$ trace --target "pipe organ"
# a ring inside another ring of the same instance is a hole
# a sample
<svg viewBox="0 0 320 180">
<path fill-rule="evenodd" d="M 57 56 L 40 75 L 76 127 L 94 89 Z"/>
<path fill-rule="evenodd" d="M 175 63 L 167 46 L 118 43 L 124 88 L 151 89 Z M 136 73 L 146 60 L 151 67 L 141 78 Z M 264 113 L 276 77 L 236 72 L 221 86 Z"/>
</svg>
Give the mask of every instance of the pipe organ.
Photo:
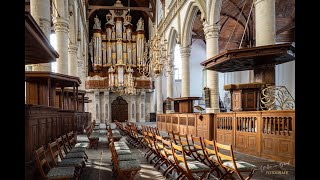
<svg viewBox="0 0 320 180">
<path fill-rule="evenodd" d="M 146 66 L 143 59 L 148 50 L 146 43 L 146 37 L 144 29 L 144 21 L 142 17 L 137 21 L 136 28 L 131 22 L 132 18 L 127 10 L 115 9 L 109 11 L 106 16 L 106 22 L 103 26 L 98 16 L 94 16 L 94 23 L 92 31 L 92 37 L 89 44 L 89 55 L 92 67 L 92 71 L 88 73 L 86 80 L 85 85 L 89 98 L 93 102 L 88 104 L 88 108 L 96 122 L 113 122 L 112 104 L 120 95 L 128 104 L 128 121 L 144 121 L 149 119 L 150 107 L 150 97 L 154 90 L 154 81 L 140 70 Z M 113 7 L 123 6 L 120 0 L 117 0 Z"/>
</svg>

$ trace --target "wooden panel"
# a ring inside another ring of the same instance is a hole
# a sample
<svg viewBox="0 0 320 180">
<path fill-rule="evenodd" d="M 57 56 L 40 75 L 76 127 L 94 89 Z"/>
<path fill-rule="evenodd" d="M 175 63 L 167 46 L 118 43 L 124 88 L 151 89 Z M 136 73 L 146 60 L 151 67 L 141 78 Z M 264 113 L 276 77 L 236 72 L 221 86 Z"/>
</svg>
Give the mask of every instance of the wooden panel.
<svg viewBox="0 0 320 180">
<path fill-rule="evenodd" d="M 269 111 L 267 112 L 262 112 L 262 136 L 261 157 L 273 159 L 278 161 L 287 162 L 294 165 L 295 163 L 295 111 Z"/>
<path fill-rule="evenodd" d="M 171 116 L 166 116 L 166 129 L 167 133 L 168 131 L 172 131 L 172 127 Z"/>
<path fill-rule="evenodd" d="M 252 111 L 250 112 L 236 112 L 235 115 L 235 121 L 236 119 L 234 126 L 236 127 L 235 132 L 235 150 L 248 154 L 259 156 L 261 151 L 260 144 L 260 133 L 258 133 L 260 128 L 260 120 L 261 112 L 259 111 Z"/>
<path fill-rule="evenodd" d="M 232 94 L 233 98 L 233 103 L 232 101 L 233 107 L 232 106 L 233 110 L 234 111 L 240 111 L 242 110 L 241 105 L 241 91 L 239 90 L 234 90 Z"/>
</svg>

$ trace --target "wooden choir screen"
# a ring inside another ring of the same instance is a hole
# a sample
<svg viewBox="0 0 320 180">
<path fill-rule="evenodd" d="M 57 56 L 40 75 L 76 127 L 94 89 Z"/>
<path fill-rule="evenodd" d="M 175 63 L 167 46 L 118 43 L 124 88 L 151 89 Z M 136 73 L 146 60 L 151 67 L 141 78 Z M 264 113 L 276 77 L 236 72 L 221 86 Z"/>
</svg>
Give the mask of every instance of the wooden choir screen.
<svg viewBox="0 0 320 180">
<path fill-rule="evenodd" d="M 288 163 L 295 166 L 295 110 L 276 110 L 274 111 L 254 111 L 223 113 L 219 113 L 215 114 L 215 121 L 217 129 L 216 131 L 217 135 L 217 141 L 223 144 L 232 144 L 235 150 L 243 153 L 274 160 Z"/>
</svg>

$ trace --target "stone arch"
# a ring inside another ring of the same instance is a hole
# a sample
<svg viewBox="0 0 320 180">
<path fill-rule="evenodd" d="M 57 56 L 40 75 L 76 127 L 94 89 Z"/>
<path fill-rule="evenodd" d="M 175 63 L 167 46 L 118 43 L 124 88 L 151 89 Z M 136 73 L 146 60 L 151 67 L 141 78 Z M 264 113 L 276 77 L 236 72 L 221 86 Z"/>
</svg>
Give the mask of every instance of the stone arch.
<svg viewBox="0 0 320 180">
<path fill-rule="evenodd" d="M 169 53 L 173 53 L 174 49 L 173 49 L 175 46 L 177 42 L 176 43 L 176 39 L 178 35 L 178 34 L 177 30 L 173 27 L 171 27 L 169 31 L 168 42 L 168 51 Z"/>
<path fill-rule="evenodd" d="M 207 9 L 207 17 L 206 21 L 209 25 L 213 25 L 214 24 L 220 20 L 220 11 L 221 13 L 222 0 L 213 0 L 211 1 L 206 1 L 208 2 Z"/>
<path fill-rule="evenodd" d="M 199 7 L 196 2 L 191 2 L 188 7 L 186 13 L 187 11 L 187 13 L 183 22 L 184 25 L 182 30 L 181 41 L 181 47 L 185 47 L 189 45 L 190 45 L 191 41 L 191 32 L 194 20 L 196 16 L 196 12 L 199 10 L 203 13 Z"/>
</svg>

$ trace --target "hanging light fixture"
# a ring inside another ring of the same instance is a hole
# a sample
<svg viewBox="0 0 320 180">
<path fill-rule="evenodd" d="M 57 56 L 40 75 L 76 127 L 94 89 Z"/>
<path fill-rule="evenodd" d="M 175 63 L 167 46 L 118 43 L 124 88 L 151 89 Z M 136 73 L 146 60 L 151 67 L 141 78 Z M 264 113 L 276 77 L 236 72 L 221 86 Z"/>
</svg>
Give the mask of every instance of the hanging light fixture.
<svg viewBox="0 0 320 180">
<path fill-rule="evenodd" d="M 167 48 L 168 44 L 166 39 L 165 38 L 161 39 L 158 33 L 157 29 L 154 28 L 156 32 L 155 31 L 155 36 L 144 46 L 149 50 L 145 50 L 144 59 L 143 63 L 140 68 L 139 72 L 157 77 L 160 75 L 164 74 L 166 76 L 175 74 L 174 73 L 174 66 L 171 61 L 169 61 L 168 53 Z"/>
</svg>

